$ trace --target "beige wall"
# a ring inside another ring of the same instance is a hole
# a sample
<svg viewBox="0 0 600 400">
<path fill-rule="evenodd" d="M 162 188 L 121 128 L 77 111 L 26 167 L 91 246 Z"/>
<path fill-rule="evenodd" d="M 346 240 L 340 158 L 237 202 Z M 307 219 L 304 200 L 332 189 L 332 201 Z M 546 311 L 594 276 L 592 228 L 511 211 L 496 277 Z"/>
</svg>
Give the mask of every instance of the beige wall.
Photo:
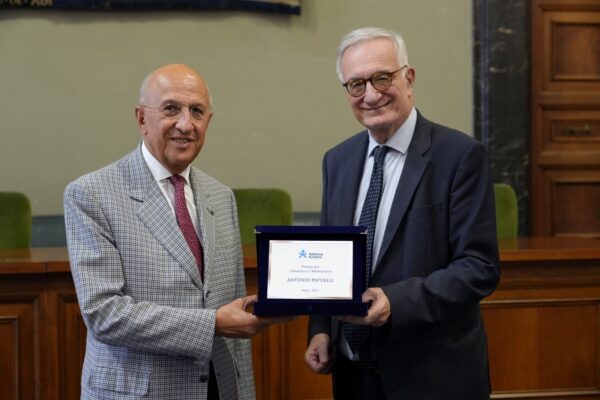
<svg viewBox="0 0 600 400">
<path fill-rule="evenodd" d="M 151 70 L 164 63 L 183 62 L 199 69 L 209 83 L 216 107 L 206 144 L 195 164 L 231 187 L 282 187 L 292 194 L 295 211 L 318 211 L 321 191 L 320 163 L 323 151 L 361 129 L 349 109 L 334 72 L 335 48 L 346 31 L 362 26 L 382 26 L 399 31 L 407 40 L 410 62 L 417 70 L 416 103 L 425 116 L 471 134 L 472 122 L 471 2 L 466 0 L 302 0 L 302 16 L 231 12 L 181 13 L 99 13 L 7 11 L 0 14 L 0 190 L 23 191 L 32 201 L 34 215 L 62 214 L 62 191 L 66 184 L 80 175 L 107 164 L 133 149 L 139 138 L 133 115 L 140 80 Z"/>
</svg>

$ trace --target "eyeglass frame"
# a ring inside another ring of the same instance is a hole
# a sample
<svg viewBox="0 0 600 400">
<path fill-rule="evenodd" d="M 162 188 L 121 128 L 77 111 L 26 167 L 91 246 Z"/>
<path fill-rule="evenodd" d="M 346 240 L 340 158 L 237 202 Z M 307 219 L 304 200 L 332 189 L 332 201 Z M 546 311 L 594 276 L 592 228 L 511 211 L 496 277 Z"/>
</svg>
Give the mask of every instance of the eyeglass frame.
<svg viewBox="0 0 600 400">
<path fill-rule="evenodd" d="M 366 91 L 367 86 L 367 82 L 369 82 L 373 88 L 379 92 L 383 92 L 391 87 L 395 74 L 408 67 L 407 63 L 396 70 L 391 72 L 380 71 L 375 73 L 370 77 L 366 79 L 358 78 L 354 79 L 350 79 L 341 85 L 346 89 L 346 90 L 349 95 L 353 97 L 359 97 L 363 95 Z M 374 85 L 373 80 L 376 77 L 381 76 L 381 75 L 390 77 L 389 85 L 382 89 L 379 89 Z M 363 91 L 359 94 L 352 94 L 348 87 L 349 83 L 355 81 L 362 82 L 364 83 L 364 87 Z"/>
<path fill-rule="evenodd" d="M 184 108 L 187 108 L 191 119 L 195 122 L 199 122 L 203 121 L 208 109 L 202 107 L 198 105 L 185 106 L 177 102 L 173 101 L 167 101 L 164 105 L 155 107 L 143 104 L 139 104 L 140 107 L 151 109 L 157 111 L 166 118 L 172 119 L 180 117 L 182 113 Z M 170 106 L 175 106 L 179 108 L 179 112 L 173 115 L 169 115 L 165 113 L 165 108 Z M 202 117 L 200 118 L 195 117 L 191 109 L 196 107 L 202 110 Z"/>
</svg>

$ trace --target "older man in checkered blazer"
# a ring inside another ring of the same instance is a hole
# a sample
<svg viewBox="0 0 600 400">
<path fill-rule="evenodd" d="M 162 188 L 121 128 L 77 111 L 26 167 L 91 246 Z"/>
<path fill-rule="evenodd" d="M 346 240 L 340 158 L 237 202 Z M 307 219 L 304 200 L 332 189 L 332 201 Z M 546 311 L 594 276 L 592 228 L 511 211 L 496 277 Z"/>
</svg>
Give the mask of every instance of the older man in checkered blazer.
<svg viewBox="0 0 600 400">
<path fill-rule="evenodd" d="M 284 320 L 275 318 L 258 318 L 245 310 L 257 297 L 245 295 L 243 264 L 235 199 L 230 189 L 190 165 L 201 150 L 212 114 L 210 95 L 204 80 L 197 72 L 184 65 L 167 65 L 156 70 L 146 78 L 140 91 L 140 101 L 134 112 L 144 140 L 134 151 L 115 163 L 77 179 L 66 187 L 64 198 L 65 215 L 70 261 L 82 315 L 88 329 L 87 346 L 82 379 L 82 399 L 253 399 L 255 395 L 249 338 L 270 324 Z"/>
</svg>

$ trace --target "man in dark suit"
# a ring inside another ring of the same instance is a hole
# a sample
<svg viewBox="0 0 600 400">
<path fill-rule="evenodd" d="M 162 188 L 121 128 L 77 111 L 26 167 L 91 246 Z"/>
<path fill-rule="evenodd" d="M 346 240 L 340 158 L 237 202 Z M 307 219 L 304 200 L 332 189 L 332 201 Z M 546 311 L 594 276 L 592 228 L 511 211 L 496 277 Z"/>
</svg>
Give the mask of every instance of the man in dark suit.
<svg viewBox="0 0 600 400">
<path fill-rule="evenodd" d="M 69 184 L 64 195 L 65 216 L 70 262 L 82 316 L 88 329 L 86 353 L 82 373 L 81 398 L 87 400 L 113 399 L 250 400 L 255 398 L 250 341 L 246 340 L 272 323 L 281 322 L 286 318 L 257 317 L 245 310 L 256 300 L 256 295 L 246 296 L 236 202 L 232 190 L 191 165 L 202 149 L 212 114 L 212 102 L 206 83 L 196 71 L 184 65 L 172 64 L 156 69 L 143 82 L 135 115 L 143 140 L 132 152 L 113 164 L 86 175 Z"/>
<path fill-rule="evenodd" d="M 311 317 L 309 327 L 309 344 L 305 354 L 305 362 L 317 373 L 332 373 L 335 399 L 433 399 L 464 400 L 489 398 L 489 380 L 486 336 L 478 302 L 493 292 L 500 277 L 496 235 L 493 184 L 485 148 L 466 134 L 428 121 L 414 107 L 413 92 L 416 71 L 409 65 L 405 45 L 399 34 L 378 28 L 363 28 L 351 32 L 344 37 L 338 50 L 337 69 L 356 119 L 368 129 L 348 139 L 326 153 L 323 162 L 322 225 L 365 225 L 368 229 L 367 261 L 371 271 L 363 300 L 372 304 L 366 317 Z"/>
</svg>

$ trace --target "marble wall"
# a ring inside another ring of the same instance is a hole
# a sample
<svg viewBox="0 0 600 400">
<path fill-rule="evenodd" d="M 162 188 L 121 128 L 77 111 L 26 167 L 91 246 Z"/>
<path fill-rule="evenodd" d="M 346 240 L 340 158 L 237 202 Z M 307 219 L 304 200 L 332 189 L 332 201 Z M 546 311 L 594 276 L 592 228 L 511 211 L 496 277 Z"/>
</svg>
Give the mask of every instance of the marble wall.
<svg viewBox="0 0 600 400">
<path fill-rule="evenodd" d="M 529 235 L 529 141 L 531 125 L 530 116 L 530 8 L 528 0 L 473 0 L 474 112 L 474 135 L 488 147 L 495 181 L 511 184 L 517 193 L 519 205 L 519 235 Z"/>
</svg>

